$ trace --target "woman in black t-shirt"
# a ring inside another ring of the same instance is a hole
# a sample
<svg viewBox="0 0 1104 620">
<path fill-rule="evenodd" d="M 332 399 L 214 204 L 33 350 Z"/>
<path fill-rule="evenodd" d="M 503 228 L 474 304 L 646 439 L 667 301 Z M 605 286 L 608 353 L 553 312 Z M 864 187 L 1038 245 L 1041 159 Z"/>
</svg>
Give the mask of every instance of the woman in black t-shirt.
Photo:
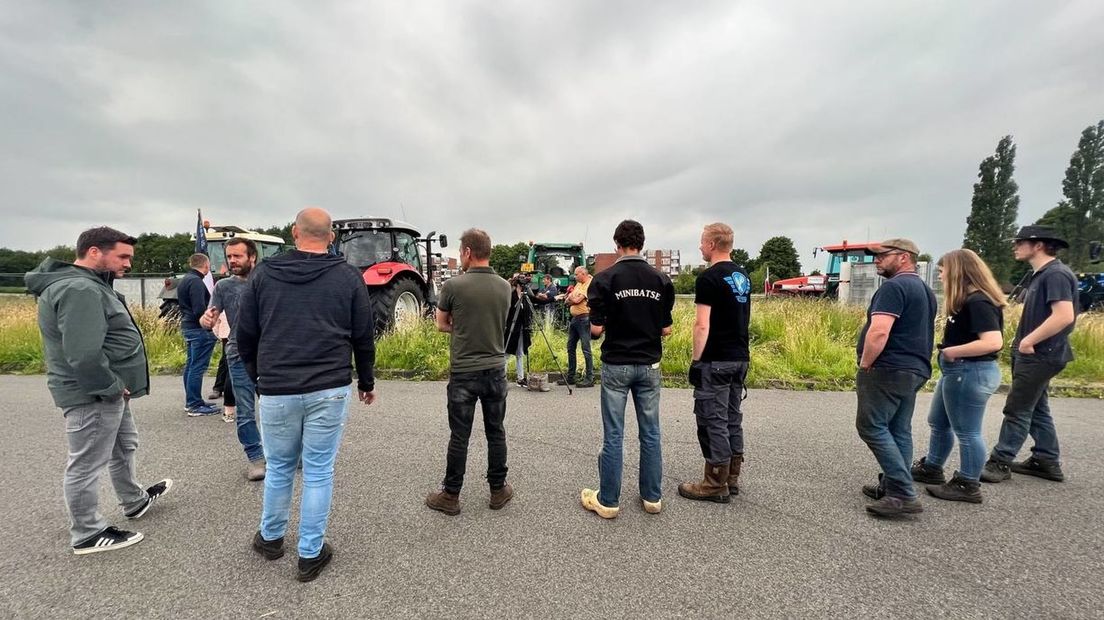
<svg viewBox="0 0 1104 620">
<path fill-rule="evenodd" d="M 928 419 L 931 435 L 928 453 L 912 466 L 914 481 L 929 484 L 927 491 L 936 498 L 977 503 L 982 501 L 979 478 L 987 456 L 986 445 L 981 436 L 981 426 L 988 399 L 1000 385 L 1001 375 L 996 359 L 1003 344 L 1003 308 L 1006 304 L 1001 290 L 988 266 L 972 250 L 960 249 L 948 253 L 939 260 L 939 274 L 944 290 L 944 306 L 947 318 L 942 341 L 939 345 L 939 365 L 942 372 L 934 394 Z M 942 468 L 953 447 L 956 436 L 960 446 L 960 469 L 947 482 Z"/>
</svg>

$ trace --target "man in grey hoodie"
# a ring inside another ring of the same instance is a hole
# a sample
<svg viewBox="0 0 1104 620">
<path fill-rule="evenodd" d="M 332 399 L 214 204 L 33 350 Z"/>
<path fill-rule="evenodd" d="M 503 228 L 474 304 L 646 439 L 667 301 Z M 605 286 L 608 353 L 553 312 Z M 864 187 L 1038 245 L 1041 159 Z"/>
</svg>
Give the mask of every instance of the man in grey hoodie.
<svg viewBox="0 0 1104 620">
<path fill-rule="evenodd" d="M 68 442 L 68 460 L 64 476 L 64 494 L 71 520 L 71 544 L 75 555 L 122 549 L 142 541 L 144 535 L 109 526 L 98 510 L 99 477 L 106 467 L 126 518 L 140 519 L 159 497 L 170 491 L 173 481 L 167 478 L 145 489 L 138 483 L 134 466 L 139 436 L 129 406 L 130 400 L 149 394 L 149 374 L 143 338 L 127 307 L 124 298 L 113 290 L 112 280 L 129 270 L 136 239 L 106 226 L 84 231 L 77 240 L 77 260 L 71 264 L 49 258 L 24 277 L 28 288 L 38 299 L 38 323 L 43 339 L 49 389 L 56 405 L 63 411 Z"/>
</svg>

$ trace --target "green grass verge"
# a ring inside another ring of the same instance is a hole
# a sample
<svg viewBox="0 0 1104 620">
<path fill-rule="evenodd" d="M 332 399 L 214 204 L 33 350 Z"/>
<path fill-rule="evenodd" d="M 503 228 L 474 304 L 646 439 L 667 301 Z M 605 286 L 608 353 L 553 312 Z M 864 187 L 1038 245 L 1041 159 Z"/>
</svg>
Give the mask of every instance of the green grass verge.
<svg viewBox="0 0 1104 620">
<path fill-rule="evenodd" d="M 748 381 L 750 387 L 780 387 L 794 389 L 847 390 L 854 389 L 855 341 L 864 321 L 864 310 L 816 300 L 794 299 L 759 300 L 753 308 L 751 330 L 753 360 Z M 407 323 L 382 338 L 377 345 L 377 366 L 382 376 L 398 376 L 420 379 L 444 379 L 448 374 L 449 335 L 437 332 L 430 320 Z M 0 373 L 44 373 L 41 343 L 36 323 L 34 301 L 28 297 L 0 297 Z M 1054 382 L 1058 393 L 1104 396 L 1104 315 L 1082 315 L 1071 339 L 1077 357 Z M 145 336 L 152 371 L 156 374 L 178 374 L 185 361 L 184 345 L 177 329 L 158 320 L 156 310 L 137 310 L 134 315 Z M 693 303 L 681 299 L 675 309 L 673 334 L 664 341 L 664 355 L 661 366 L 668 385 L 683 386 L 692 351 Z M 544 342 L 546 336 L 562 367 L 566 365 L 566 334 L 546 322 L 536 321 L 529 367 L 536 372 L 557 372 L 557 365 Z M 1021 315 L 1018 307 L 1006 312 L 1006 340 L 1010 342 Z M 1000 360 L 1006 383 L 1009 379 L 1009 354 L 1006 346 Z M 595 364 L 600 373 L 600 341 L 595 343 Z"/>
</svg>

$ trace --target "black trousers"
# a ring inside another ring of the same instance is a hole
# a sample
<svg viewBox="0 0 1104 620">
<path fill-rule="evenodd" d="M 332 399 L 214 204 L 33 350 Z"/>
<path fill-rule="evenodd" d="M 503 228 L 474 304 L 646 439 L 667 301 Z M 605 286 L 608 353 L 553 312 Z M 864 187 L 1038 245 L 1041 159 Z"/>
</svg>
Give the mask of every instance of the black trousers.
<svg viewBox="0 0 1104 620">
<path fill-rule="evenodd" d="M 449 493 L 459 493 L 465 476 L 469 441 L 474 421 L 476 403 L 481 404 L 488 447 L 488 465 L 487 478 L 491 489 L 498 489 L 505 485 L 507 473 L 507 450 L 504 423 L 507 387 L 505 371 L 502 366 L 490 369 L 470 372 L 452 373 L 447 388 L 447 404 L 449 424 L 451 433 L 447 454 L 446 472 L 443 487 Z"/>
</svg>

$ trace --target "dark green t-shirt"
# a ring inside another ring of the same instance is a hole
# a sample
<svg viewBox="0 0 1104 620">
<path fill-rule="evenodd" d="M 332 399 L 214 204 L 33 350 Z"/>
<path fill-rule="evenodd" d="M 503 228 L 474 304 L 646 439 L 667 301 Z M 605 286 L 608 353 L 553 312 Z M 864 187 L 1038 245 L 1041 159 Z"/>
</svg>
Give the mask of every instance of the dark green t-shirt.
<svg viewBox="0 0 1104 620">
<path fill-rule="evenodd" d="M 451 313 L 453 327 L 450 348 L 450 372 L 455 373 L 476 371 L 499 367 L 505 364 L 504 335 L 511 294 L 510 284 L 488 267 L 474 267 L 461 275 L 447 280 L 441 288 L 438 304 L 439 310 Z"/>
</svg>

